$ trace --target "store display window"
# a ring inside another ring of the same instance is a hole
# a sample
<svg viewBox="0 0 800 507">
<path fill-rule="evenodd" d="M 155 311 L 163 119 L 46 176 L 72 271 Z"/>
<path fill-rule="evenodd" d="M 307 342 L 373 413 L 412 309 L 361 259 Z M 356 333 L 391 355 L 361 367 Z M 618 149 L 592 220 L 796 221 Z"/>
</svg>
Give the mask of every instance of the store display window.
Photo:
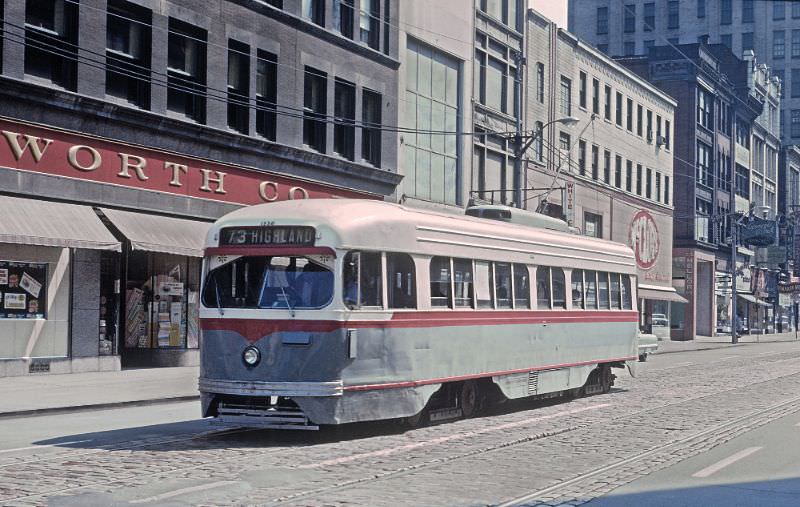
<svg viewBox="0 0 800 507">
<path fill-rule="evenodd" d="M 48 278 L 47 263 L 41 263 L 10 261 L 0 260 L 0 319 L 47 319 L 47 282 Z"/>
<path fill-rule="evenodd" d="M 134 251 L 128 256 L 125 301 L 125 346 L 129 348 L 197 348 L 199 344 L 199 293 L 200 259 L 169 254 Z"/>
</svg>

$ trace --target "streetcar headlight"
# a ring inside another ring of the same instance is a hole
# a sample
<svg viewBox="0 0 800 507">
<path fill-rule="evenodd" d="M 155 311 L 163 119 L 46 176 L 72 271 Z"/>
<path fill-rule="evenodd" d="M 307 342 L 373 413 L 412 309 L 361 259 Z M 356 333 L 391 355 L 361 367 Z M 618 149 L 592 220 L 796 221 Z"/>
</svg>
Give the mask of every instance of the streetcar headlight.
<svg viewBox="0 0 800 507">
<path fill-rule="evenodd" d="M 244 361 L 246 365 L 251 366 L 255 366 L 259 363 L 260 359 L 260 351 L 254 346 L 248 346 L 244 351 L 242 356 Z"/>
</svg>

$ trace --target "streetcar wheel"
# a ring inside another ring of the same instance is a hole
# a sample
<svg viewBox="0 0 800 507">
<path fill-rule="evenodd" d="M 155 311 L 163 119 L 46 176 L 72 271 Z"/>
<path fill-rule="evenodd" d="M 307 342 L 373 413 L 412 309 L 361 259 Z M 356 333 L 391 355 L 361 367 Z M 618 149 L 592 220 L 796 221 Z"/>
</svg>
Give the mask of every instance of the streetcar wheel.
<svg viewBox="0 0 800 507">
<path fill-rule="evenodd" d="M 479 391 L 477 382 L 470 380 L 463 383 L 462 385 L 459 400 L 463 418 L 468 418 L 473 416 L 477 413 L 479 406 Z"/>
</svg>

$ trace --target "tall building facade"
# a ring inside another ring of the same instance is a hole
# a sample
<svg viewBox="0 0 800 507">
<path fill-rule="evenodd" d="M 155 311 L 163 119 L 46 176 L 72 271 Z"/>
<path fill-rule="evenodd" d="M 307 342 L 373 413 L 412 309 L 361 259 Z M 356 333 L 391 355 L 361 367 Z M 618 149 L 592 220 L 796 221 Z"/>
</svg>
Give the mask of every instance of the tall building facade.
<svg viewBox="0 0 800 507">
<path fill-rule="evenodd" d="M 649 331 L 654 314 L 670 315 L 670 302 L 685 302 L 672 286 L 673 211 L 676 198 L 673 168 L 677 102 L 632 71 L 565 31 L 535 11 L 529 9 L 526 23 L 525 129 L 532 141 L 527 153 L 524 183 L 526 206 L 566 220 L 583 234 L 629 244 L 635 252 L 638 266 L 638 285 L 643 328 Z"/>
<path fill-rule="evenodd" d="M 571 0 L 569 4 L 568 21 L 569 30 L 613 56 L 629 56 L 646 54 L 648 47 L 702 42 L 728 46 L 736 57 L 742 58 L 745 51 L 753 50 L 757 61 L 765 63 L 770 67 L 772 74 L 779 77 L 783 83 L 783 104 L 779 120 L 783 144 L 800 144 L 800 2 L 777 0 L 670 0 L 666 1 L 640 0 Z"/>
<path fill-rule="evenodd" d="M 197 360 L 200 259 L 208 223 L 239 206 L 289 199 L 332 197 L 382 198 L 393 193 L 402 176 L 397 175 L 399 71 L 399 2 L 395 0 L 286 1 L 21 0 L 3 3 L 0 74 L 0 258 L 0 376 L 40 371 L 60 372 L 117 369 L 122 364 L 191 364 Z"/>
</svg>

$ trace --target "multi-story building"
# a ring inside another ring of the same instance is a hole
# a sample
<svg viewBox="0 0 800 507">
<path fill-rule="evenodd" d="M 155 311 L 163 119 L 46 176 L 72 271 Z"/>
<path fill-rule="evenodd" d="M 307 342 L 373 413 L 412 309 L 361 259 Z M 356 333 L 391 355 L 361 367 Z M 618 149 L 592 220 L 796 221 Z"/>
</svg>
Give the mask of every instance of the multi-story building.
<svg viewBox="0 0 800 507">
<path fill-rule="evenodd" d="M 208 222 L 239 206 L 285 199 L 332 196 L 377 197 L 392 194 L 401 177 L 397 173 L 398 73 L 400 62 L 398 0 L 283 1 L 20 0 L 2 3 L 2 58 L 0 70 L 0 286 L 5 301 L 0 311 L 0 376 L 44 370 L 61 371 L 120 368 L 120 363 L 179 364 L 195 361 L 198 338 L 199 259 Z"/>
<path fill-rule="evenodd" d="M 665 1 L 643 0 L 570 0 L 569 5 L 568 22 L 569 30 L 613 56 L 646 55 L 647 47 L 701 42 L 726 45 L 740 59 L 747 50 L 753 50 L 758 61 L 766 63 L 783 82 L 782 131 L 783 144 L 800 144 L 800 3 L 780 0 L 671 0 Z"/>
<path fill-rule="evenodd" d="M 637 258 L 639 295 L 642 300 L 642 326 L 648 328 L 653 314 L 670 315 L 669 301 L 686 302 L 672 288 L 673 211 L 678 185 L 674 183 L 673 156 L 675 149 L 676 101 L 625 67 L 556 25 L 535 11 L 528 10 L 527 35 L 525 105 L 525 129 L 533 136 L 525 171 L 526 202 L 529 207 L 565 219 L 583 234 L 630 244 Z"/>
</svg>

